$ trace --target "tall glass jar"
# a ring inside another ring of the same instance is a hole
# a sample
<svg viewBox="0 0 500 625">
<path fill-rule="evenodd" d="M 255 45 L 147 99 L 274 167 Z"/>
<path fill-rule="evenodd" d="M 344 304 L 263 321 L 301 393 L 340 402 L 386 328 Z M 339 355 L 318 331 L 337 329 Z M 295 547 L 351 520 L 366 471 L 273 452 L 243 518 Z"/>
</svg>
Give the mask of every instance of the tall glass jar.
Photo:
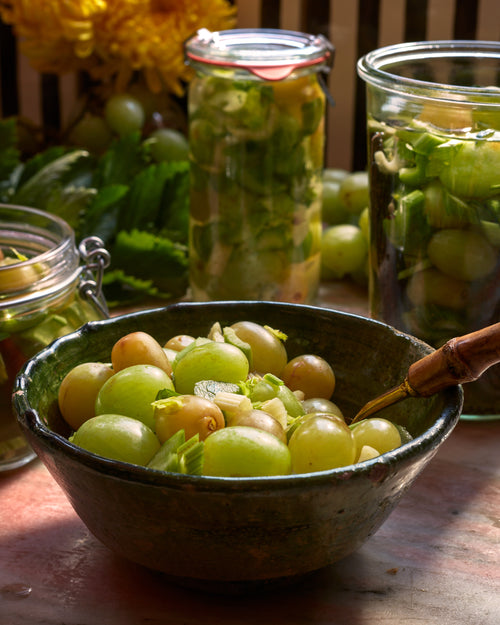
<svg viewBox="0 0 500 625">
<path fill-rule="evenodd" d="M 107 313 L 106 305 L 100 293 L 100 278 L 109 258 L 100 240 L 94 237 L 84 240 L 76 249 L 73 231 L 65 221 L 51 214 L 31 208 L 0 204 L 0 472 L 18 468 L 34 458 L 34 453 L 26 442 L 18 427 L 11 406 L 11 397 L 15 376 L 25 361 L 46 346 L 53 340 L 76 329 L 89 320 L 106 318 Z"/>
<path fill-rule="evenodd" d="M 250 30 L 241 29 L 218 32 L 200 31 L 186 43 L 186 57 L 197 73 L 190 84 L 188 98 L 189 136 L 191 165 L 190 226 L 190 283 L 193 300 L 270 300 L 312 303 L 317 293 L 320 271 L 321 211 L 321 174 L 323 169 L 325 94 L 322 72 L 328 71 L 333 59 L 333 46 L 323 37 L 287 31 L 266 29 Z"/>
<path fill-rule="evenodd" d="M 500 43 L 475 41 L 438 41 L 395 45 L 373 51 L 358 61 L 358 73 L 366 81 L 371 215 L 371 261 L 370 300 L 372 316 L 419 337 L 437 348 L 448 340 L 500 321 Z M 478 381 L 465 386 L 464 418 L 498 418 L 500 414 L 500 366 L 493 366 Z"/>
</svg>

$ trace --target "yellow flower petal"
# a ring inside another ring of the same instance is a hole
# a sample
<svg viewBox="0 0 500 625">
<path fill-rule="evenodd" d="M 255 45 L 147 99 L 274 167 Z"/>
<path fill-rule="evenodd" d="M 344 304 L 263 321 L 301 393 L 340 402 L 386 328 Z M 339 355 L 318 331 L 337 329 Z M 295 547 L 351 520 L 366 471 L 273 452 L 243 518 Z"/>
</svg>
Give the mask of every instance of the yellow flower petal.
<svg viewBox="0 0 500 625">
<path fill-rule="evenodd" d="M 61 73 L 85 69 L 97 80 L 116 81 L 123 89 L 136 71 L 142 72 L 151 90 L 155 92 L 166 89 L 176 94 L 183 93 L 183 84 L 190 79 L 193 70 L 184 63 L 183 42 L 198 29 L 221 30 L 234 27 L 237 9 L 226 0 L 0 0 L 0 15 L 5 22 L 11 24 L 21 41 L 22 50 L 39 71 Z"/>
</svg>

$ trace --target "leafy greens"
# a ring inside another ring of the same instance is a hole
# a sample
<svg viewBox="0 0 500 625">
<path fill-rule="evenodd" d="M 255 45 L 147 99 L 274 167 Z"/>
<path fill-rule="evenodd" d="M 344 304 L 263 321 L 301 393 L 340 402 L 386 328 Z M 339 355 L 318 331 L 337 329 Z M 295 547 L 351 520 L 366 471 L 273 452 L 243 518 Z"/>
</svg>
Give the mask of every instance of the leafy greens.
<svg viewBox="0 0 500 625">
<path fill-rule="evenodd" d="M 181 297 L 186 292 L 188 255 L 187 246 L 189 207 L 189 165 L 187 161 L 163 162 L 157 163 L 152 160 L 148 143 L 137 132 L 115 140 L 102 156 L 97 157 L 84 150 L 60 146 L 50 147 L 24 162 L 17 148 L 16 119 L 0 120 L 0 202 L 30 206 L 61 216 L 74 229 L 77 242 L 85 237 L 94 235 L 101 238 L 111 255 L 111 266 L 105 273 L 103 287 L 109 306 L 135 303 L 149 297 L 164 299 Z"/>
</svg>

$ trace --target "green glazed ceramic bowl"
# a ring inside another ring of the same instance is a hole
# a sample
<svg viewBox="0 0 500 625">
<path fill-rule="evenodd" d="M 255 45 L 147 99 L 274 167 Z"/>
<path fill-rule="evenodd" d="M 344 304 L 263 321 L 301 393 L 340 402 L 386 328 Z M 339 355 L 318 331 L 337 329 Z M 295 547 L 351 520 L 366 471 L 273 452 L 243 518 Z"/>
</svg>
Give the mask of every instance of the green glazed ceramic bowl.
<svg viewBox="0 0 500 625">
<path fill-rule="evenodd" d="M 13 402 L 21 426 L 33 448 L 67 496 L 75 510 L 92 533 L 115 553 L 152 569 L 160 570 L 184 584 L 218 585 L 224 590 L 266 582 L 286 580 L 321 568 L 355 551 L 378 529 L 457 423 L 463 402 L 461 386 L 452 387 L 428 399 L 410 399 L 385 410 L 385 416 L 405 426 L 415 439 L 386 455 L 358 464 L 315 474 L 262 478 L 217 478 L 163 473 L 98 457 L 71 444 L 67 439 L 69 432 L 57 409 L 57 389 L 64 375 L 79 362 L 98 360 L 109 361 L 110 348 L 120 336 L 139 329 L 151 333 L 161 342 L 180 332 L 204 336 L 216 320 L 225 325 L 241 320 L 250 320 L 282 330 L 289 336 L 286 345 L 289 358 L 302 353 L 316 353 L 329 360 L 336 373 L 335 401 L 351 417 L 365 402 L 403 380 L 410 364 L 433 350 L 428 345 L 379 322 L 341 312 L 309 306 L 261 302 L 214 302 L 210 303 L 184 303 L 91 323 L 55 342 L 27 363 L 17 378 Z"/>
</svg>

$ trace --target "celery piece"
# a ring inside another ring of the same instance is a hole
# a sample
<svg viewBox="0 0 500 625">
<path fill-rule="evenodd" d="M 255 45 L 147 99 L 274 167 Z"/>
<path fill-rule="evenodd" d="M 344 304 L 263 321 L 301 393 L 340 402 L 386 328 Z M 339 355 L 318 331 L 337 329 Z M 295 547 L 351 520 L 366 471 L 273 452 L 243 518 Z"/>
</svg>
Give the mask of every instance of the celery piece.
<svg viewBox="0 0 500 625">
<path fill-rule="evenodd" d="M 149 468 L 162 471 L 179 472 L 179 459 L 177 453 L 178 448 L 185 443 L 185 434 L 184 430 L 179 430 L 163 443 L 159 450 L 150 461 L 147 466 Z"/>
<path fill-rule="evenodd" d="M 249 343 L 240 339 L 232 327 L 223 327 L 223 333 L 224 341 L 240 349 L 245 355 L 249 363 L 250 369 L 252 369 L 252 349 Z"/>
<path fill-rule="evenodd" d="M 198 432 L 178 447 L 176 453 L 178 460 L 178 469 L 180 473 L 195 475 L 201 475 L 203 470 L 204 448 L 204 443 L 199 440 Z"/>
<path fill-rule="evenodd" d="M 430 155 L 433 150 L 445 142 L 445 140 L 439 137 L 434 134 L 428 133 L 421 133 L 417 138 L 412 144 L 413 150 L 418 154 L 426 156 Z"/>
<path fill-rule="evenodd" d="M 421 186 L 427 179 L 427 174 L 426 167 L 428 159 L 419 154 L 415 155 L 415 166 L 410 168 L 403 168 L 399 170 L 399 178 L 402 183 L 411 186 Z"/>
</svg>

